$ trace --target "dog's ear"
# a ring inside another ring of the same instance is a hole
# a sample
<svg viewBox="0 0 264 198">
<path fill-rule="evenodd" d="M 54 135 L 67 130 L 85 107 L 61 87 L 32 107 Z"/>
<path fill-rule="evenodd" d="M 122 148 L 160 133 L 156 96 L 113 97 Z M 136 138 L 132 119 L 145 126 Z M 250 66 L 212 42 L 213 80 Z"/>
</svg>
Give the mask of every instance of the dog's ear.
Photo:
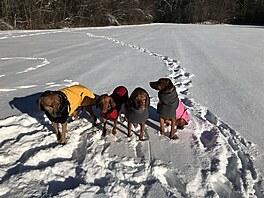
<svg viewBox="0 0 264 198">
<path fill-rule="evenodd" d="M 168 82 L 168 86 L 171 90 L 174 86 L 174 85 L 170 79 Z"/>
<path fill-rule="evenodd" d="M 134 103 L 132 95 L 131 95 L 128 100 L 127 102 L 128 106 L 133 107 L 134 105 Z"/>
<path fill-rule="evenodd" d="M 158 82 L 149 82 L 150 87 L 153 89 L 158 90 Z"/>
<path fill-rule="evenodd" d="M 163 78 L 159 80 L 161 82 L 162 86 L 162 87 L 161 91 L 166 93 L 168 91 L 172 89 L 173 89 L 174 86 L 171 80 L 166 78 Z"/>
<path fill-rule="evenodd" d="M 44 111 L 45 111 L 44 106 L 43 107 L 44 102 L 42 101 L 44 101 L 44 97 L 48 94 L 52 92 L 53 91 L 46 90 L 48 91 L 43 92 L 36 102 L 39 110 Z"/>
<path fill-rule="evenodd" d="M 43 102 L 43 97 L 40 97 L 36 102 L 38 106 L 38 109 L 42 111 L 44 111 Z"/>
<path fill-rule="evenodd" d="M 110 98 L 110 103 L 112 108 L 115 108 L 116 106 L 116 104 L 112 98 L 111 96 Z"/>
<path fill-rule="evenodd" d="M 146 109 L 150 104 L 150 98 L 148 93 L 145 94 L 147 95 L 146 102 Z"/>
</svg>

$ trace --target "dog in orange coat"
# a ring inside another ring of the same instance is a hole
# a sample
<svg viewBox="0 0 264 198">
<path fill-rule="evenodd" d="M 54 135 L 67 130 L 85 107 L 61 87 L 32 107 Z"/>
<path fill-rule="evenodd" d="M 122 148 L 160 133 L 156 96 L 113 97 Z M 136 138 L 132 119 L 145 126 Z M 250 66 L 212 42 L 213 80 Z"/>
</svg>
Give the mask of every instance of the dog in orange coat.
<svg viewBox="0 0 264 198">
<path fill-rule="evenodd" d="M 95 95 L 87 88 L 83 86 L 79 85 L 75 85 L 70 87 L 64 88 L 57 91 L 44 91 L 37 101 L 38 106 L 40 110 L 44 111 L 47 116 L 52 123 L 56 133 L 57 140 L 61 142 L 61 144 L 65 144 L 66 135 L 67 127 L 67 118 L 70 116 L 77 116 L 76 109 L 81 106 L 85 108 L 87 113 L 91 116 L 93 120 L 95 125 L 97 125 L 97 119 L 93 112 L 92 107 L 96 102 Z M 62 133 L 60 133 L 59 128 L 59 122 L 62 126 Z"/>
</svg>

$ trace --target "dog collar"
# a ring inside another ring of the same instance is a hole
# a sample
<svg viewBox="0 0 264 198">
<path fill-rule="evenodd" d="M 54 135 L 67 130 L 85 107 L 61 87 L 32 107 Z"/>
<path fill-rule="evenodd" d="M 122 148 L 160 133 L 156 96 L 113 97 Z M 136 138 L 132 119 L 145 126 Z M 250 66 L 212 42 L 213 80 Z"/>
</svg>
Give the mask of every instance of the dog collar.
<svg viewBox="0 0 264 198">
<path fill-rule="evenodd" d="M 158 93 L 159 101 L 160 99 L 161 103 L 168 104 L 168 105 L 172 104 L 176 102 L 178 102 L 178 95 L 176 91 L 176 89 L 175 89 L 170 93 L 164 93 L 160 91 Z"/>
</svg>

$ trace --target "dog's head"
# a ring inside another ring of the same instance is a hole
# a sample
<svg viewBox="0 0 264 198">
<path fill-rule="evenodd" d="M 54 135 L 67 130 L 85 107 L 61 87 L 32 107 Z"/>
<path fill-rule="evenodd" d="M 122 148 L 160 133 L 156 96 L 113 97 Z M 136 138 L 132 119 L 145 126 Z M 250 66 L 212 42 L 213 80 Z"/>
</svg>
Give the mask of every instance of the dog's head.
<svg viewBox="0 0 264 198">
<path fill-rule="evenodd" d="M 174 86 L 170 79 L 166 78 L 160 78 L 159 80 L 154 82 L 150 82 L 150 87 L 156 90 L 160 91 L 164 93 L 169 93 L 174 90 L 175 87 Z"/>
<path fill-rule="evenodd" d="M 60 98 L 59 94 L 53 92 L 49 92 L 47 93 L 42 95 L 37 101 L 38 106 L 40 110 L 48 112 L 52 117 L 58 117 L 60 113 L 61 105 L 61 96 Z"/>
<path fill-rule="evenodd" d="M 147 91 L 139 87 L 135 89 L 132 93 L 129 100 L 133 107 L 134 107 L 139 110 L 145 110 L 150 105 L 150 101 L 149 94 L 146 92 Z"/>
<path fill-rule="evenodd" d="M 116 105 L 113 99 L 109 96 L 110 95 L 105 94 L 101 95 L 97 100 L 96 103 L 96 107 L 100 109 L 101 113 L 106 113 L 112 110 L 112 109 L 116 107 Z"/>
</svg>

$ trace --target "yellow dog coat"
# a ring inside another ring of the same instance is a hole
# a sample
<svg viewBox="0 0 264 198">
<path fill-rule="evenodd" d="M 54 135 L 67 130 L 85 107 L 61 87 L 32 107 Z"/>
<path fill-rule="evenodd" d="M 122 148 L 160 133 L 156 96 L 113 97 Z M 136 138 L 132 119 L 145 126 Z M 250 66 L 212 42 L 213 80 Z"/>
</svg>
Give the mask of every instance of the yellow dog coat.
<svg viewBox="0 0 264 198">
<path fill-rule="evenodd" d="M 85 97 L 87 97 L 91 99 L 95 99 L 95 95 L 87 88 L 83 86 L 79 85 L 76 85 L 69 87 L 58 90 L 65 94 L 70 105 L 69 112 L 70 117 L 79 106 L 86 106 L 93 105 L 92 100 L 84 100 Z"/>
</svg>

